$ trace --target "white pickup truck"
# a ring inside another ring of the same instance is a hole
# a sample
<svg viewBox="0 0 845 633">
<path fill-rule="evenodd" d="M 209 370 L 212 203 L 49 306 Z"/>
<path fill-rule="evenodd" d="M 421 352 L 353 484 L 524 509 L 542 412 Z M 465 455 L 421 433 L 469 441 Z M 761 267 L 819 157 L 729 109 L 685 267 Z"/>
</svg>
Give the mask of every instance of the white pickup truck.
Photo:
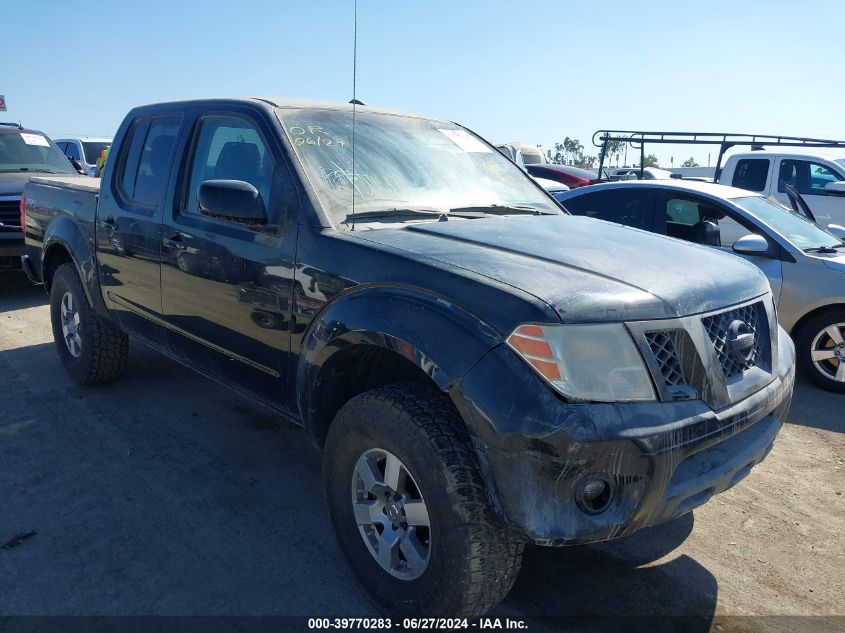
<svg viewBox="0 0 845 633">
<path fill-rule="evenodd" d="M 786 189 L 787 185 L 792 185 L 808 205 L 818 224 L 825 227 L 831 224 L 845 225 L 845 153 L 834 153 L 819 148 L 790 151 L 786 148 L 773 148 L 733 154 L 726 158 L 725 164 L 718 177 L 717 182 L 762 194 L 774 198 L 785 205 L 791 206 Z"/>
</svg>

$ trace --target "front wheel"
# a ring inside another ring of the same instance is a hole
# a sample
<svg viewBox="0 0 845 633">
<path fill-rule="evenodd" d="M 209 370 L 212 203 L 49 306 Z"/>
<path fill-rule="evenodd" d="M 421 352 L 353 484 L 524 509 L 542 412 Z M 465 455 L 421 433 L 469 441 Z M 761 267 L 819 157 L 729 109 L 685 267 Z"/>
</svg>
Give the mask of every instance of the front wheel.
<svg viewBox="0 0 845 633">
<path fill-rule="evenodd" d="M 795 339 L 799 368 L 805 377 L 824 389 L 845 394 L 845 310 L 835 309 L 813 317 L 803 324 Z"/>
<path fill-rule="evenodd" d="M 397 385 L 375 389 L 350 400 L 341 410 L 330 427 L 324 453 L 324 479 L 330 514 L 340 545 L 356 575 L 376 605 L 392 615 L 477 617 L 499 603 L 512 587 L 521 566 L 523 543 L 499 525 L 490 506 L 477 458 L 468 440 L 463 423 L 446 398 L 433 388 L 417 385 Z"/>
</svg>

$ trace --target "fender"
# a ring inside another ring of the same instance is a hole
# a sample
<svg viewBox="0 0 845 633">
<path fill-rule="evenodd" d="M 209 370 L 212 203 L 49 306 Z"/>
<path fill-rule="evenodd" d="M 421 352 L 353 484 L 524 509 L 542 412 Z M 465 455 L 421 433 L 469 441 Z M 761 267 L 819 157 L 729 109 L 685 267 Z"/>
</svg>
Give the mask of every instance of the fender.
<svg viewBox="0 0 845 633">
<path fill-rule="evenodd" d="M 100 292 L 96 260 L 94 249 L 93 239 L 95 228 L 91 222 L 84 221 L 80 218 L 73 218 L 67 215 L 60 215 L 54 219 L 45 232 L 43 246 L 43 253 L 39 267 L 42 279 L 46 282 L 44 278 L 44 263 L 48 260 L 53 249 L 61 247 L 68 252 L 75 266 L 88 300 L 98 315 L 102 316 L 111 320 L 111 316 L 104 303 Z M 91 238 L 84 237 L 87 230 Z"/>
<path fill-rule="evenodd" d="M 484 353 L 502 340 L 502 334 L 490 325 L 448 299 L 422 289 L 396 286 L 379 285 L 375 286 L 359 286 L 338 296 L 315 317 L 303 336 L 294 386 L 298 407 L 304 423 L 308 427 L 317 376 L 327 361 L 349 345 L 367 344 L 393 351 L 406 358 L 424 372 L 443 390 L 448 392 Z"/>
</svg>

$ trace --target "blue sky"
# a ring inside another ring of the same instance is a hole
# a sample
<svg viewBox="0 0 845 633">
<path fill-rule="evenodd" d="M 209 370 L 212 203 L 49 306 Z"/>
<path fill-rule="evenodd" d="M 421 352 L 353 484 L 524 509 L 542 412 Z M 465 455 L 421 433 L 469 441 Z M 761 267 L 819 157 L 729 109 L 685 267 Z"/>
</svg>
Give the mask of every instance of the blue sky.
<svg viewBox="0 0 845 633">
<path fill-rule="evenodd" d="M 780 1 L 641 2 L 537 0 L 532 2 L 359 0 L 358 47 L 358 97 L 366 103 L 414 111 L 461 122 L 495 143 L 515 140 L 548 146 L 567 136 L 579 138 L 589 150 L 591 133 L 600 128 L 720 131 L 844 138 L 845 68 L 841 62 L 841 25 L 845 23 L 845 2 L 817 0 L 811 4 Z M 5 94 L 9 109 L 0 120 L 17 120 L 51 134 L 113 134 L 129 107 L 155 101 L 208 96 L 266 95 L 349 100 L 352 82 L 352 0 L 312 2 L 229 0 L 186 1 L 4 0 L 2 12 L 7 25 L 0 40 L 0 94 Z M 673 155 L 676 166 L 691 155 L 706 164 L 707 149 L 682 147 L 655 151 L 666 166 Z"/>
</svg>

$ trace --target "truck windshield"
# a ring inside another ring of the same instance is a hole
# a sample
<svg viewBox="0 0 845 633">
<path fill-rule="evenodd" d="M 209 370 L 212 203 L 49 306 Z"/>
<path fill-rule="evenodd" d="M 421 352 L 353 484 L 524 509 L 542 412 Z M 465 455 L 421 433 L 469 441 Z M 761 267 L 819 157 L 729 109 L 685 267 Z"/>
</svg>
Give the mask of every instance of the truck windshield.
<svg viewBox="0 0 845 633">
<path fill-rule="evenodd" d="M 484 217 L 484 208 L 500 215 L 511 209 L 515 213 L 561 213 L 561 209 L 510 160 L 463 128 L 454 124 L 406 116 L 371 113 L 359 110 L 356 115 L 354 172 L 352 149 L 352 116 L 350 111 L 307 109 L 277 109 L 278 116 L 323 206 L 334 225 L 350 224 L 354 192 L 355 213 L 369 213 L 360 220 L 386 217 L 381 212 L 392 213 L 395 220 L 437 221 L 440 212 L 471 208 Z"/>
<path fill-rule="evenodd" d="M 67 159 L 56 146 L 43 135 L 35 132 L 13 131 L 5 131 L 0 134 L 0 173 L 23 172 L 76 174 L 76 172 Z"/>
<path fill-rule="evenodd" d="M 808 219 L 762 196 L 751 196 L 733 199 L 732 202 L 750 213 L 801 250 L 833 248 L 842 245 L 841 240 Z"/>
</svg>

